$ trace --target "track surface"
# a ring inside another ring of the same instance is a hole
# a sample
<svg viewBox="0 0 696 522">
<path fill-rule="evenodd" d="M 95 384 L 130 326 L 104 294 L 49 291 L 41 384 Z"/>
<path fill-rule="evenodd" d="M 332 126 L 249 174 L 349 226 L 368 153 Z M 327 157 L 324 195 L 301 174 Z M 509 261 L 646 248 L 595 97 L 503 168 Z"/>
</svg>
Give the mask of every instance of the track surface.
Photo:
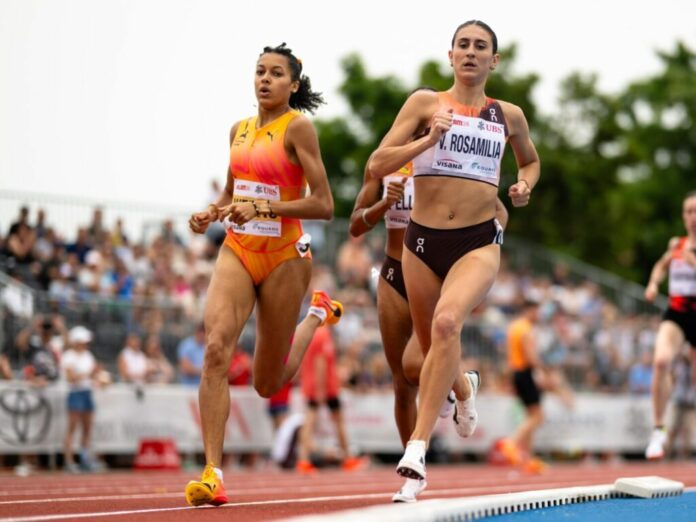
<svg viewBox="0 0 696 522">
<path fill-rule="evenodd" d="M 188 472 L 114 472 L 96 475 L 72 475 L 60 473 L 44 473 L 22 478 L 9 474 L 0 475 L 0 522 L 18 521 L 100 519 L 111 521 L 141 520 L 151 522 L 238 520 L 276 520 L 301 515 L 318 514 L 388 503 L 402 482 L 391 467 L 372 468 L 350 473 L 328 470 L 309 476 L 275 470 L 257 471 L 226 470 L 225 482 L 232 503 L 219 508 L 191 508 L 186 505 L 183 495 L 183 486 L 197 474 Z M 686 487 L 696 487 L 696 464 L 689 462 L 662 463 L 556 464 L 540 475 L 521 474 L 508 468 L 479 465 L 433 466 L 429 467 L 428 488 L 419 498 L 426 499 L 475 496 L 586 485 L 610 484 L 620 477 L 656 475 L 684 482 Z"/>
</svg>

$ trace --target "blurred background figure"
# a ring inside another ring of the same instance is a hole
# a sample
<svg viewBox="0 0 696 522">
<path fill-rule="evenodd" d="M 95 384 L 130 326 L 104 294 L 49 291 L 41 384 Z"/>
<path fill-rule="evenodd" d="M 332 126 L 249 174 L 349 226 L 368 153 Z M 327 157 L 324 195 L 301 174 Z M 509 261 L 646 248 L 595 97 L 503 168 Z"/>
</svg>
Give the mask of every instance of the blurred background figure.
<svg viewBox="0 0 696 522">
<path fill-rule="evenodd" d="M 141 385 L 146 382 L 148 371 L 148 362 L 147 357 L 142 349 L 142 343 L 140 335 L 135 332 L 130 332 L 126 338 L 125 345 L 118 355 L 118 372 L 120 381 L 126 383 L 132 383 Z"/>
<path fill-rule="evenodd" d="M 346 471 L 352 471 L 364 467 L 369 461 L 351 455 L 339 398 L 340 386 L 336 363 L 336 349 L 329 326 L 318 327 L 308 347 L 300 369 L 300 385 L 305 404 L 305 418 L 300 433 L 296 470 L 302 473 L 312 473 L 317 470 L 311 458 L 315 450 L 314 435 L 320 415 L 319 407 L 327 406 L 340 449 L 341 468 Z"/>
<path fill-rule="evenodd" d="M 532 457 L 533 439 L 536 432 L 543 422 L 543 414 L 541 406 L 542 391 L 537 381 L 543 375 L 544 367 L 538 353 L 535 326 L 539 318 L 539 302 L 527 300 L 523 304 L 516 319 L 511 322 L 507 330 L 508 364 L 511 374 L 514 393 L 525 407 L 525 418 L 511 437 L 501 442 L 500 449 L 510 465 L 521 465 L 530 471 L 541 471 L 543 464 L 540 460 Z"/>
<path fill-rule="evenodd" d="M 146 381 L 151 384 L 165 384 L 170 383 L 174 380 L 175 374 L 174 368 L 162 351 L 159 337 L 155 334 L 149 334 L 146 339 L 144 349 L 147 364 Z"/>
<path fill-rule="evenodd" d="M 34 320 L 32 325 L 22 330 L 16 337 L 16 345 L 26 363 L 23 369 L 24 377 L 33 384 L 41 386 L 57 381 L 60 375 L 59 367 L 62 352 L 67 343 L 67 332 L 63 318 L 58 315 L 38 315 Z"/>
<path fill-rule="evenodd" d="M 673 409 L 670 424 L 668 428 L 667 451 L 674 457 L 679 457 L 683 459 L 689 458 L 692 452 L 692 445 L 696 415 L 696 389 L 692 377 L 692 364 L 690 354 L 690 348 L 685 346 L 683 350 L 676 356 L 672 366 L 673 391 L 672 396 Z"/>
<path fill-rule="evenodd" d="M 91 331 L 82 326 L 74 326 L 69 333 L 69 349 L 63 353 L 61 364 L 69 390 L 67 398 L 68 425 L 64 443 L 64 467 L 68 472 L 94 471 L 97 465 L 90 451 L 91 435 L 95 405 L 93 397 L 93 388 L 96 384 L 101 385 L 108 381 L 101 368 L 88 347 L 93 338 Z M 80 443 L 79 464 L 74 460 L 73 437 L 79 427 L 81 432 Z"/>
<path fill-rule="evenodd" d="M 183 384 L 194 386 L 198 386 L 200 383 L 204 360 L 205 348 L 205 330 L 202 322 L 196 326 L 194 334 L 182 340 L 178 347 L 179 380 Z"/>
</svg>

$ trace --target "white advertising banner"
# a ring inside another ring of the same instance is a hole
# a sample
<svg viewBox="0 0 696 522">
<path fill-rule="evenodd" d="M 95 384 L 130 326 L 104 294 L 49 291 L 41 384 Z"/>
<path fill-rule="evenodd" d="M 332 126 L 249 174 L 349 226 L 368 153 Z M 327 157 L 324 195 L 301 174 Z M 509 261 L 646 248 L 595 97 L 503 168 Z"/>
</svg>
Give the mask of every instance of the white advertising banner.
<svg viewBox="0 0 696 522">
<path fill-rule="evenodd" d="M 198 395 L 196 388 L 177 385 L 145 387 L 141 393 L 130 385 L 116 384 L 94 392 L 96 406 L 92 447 L 99 453 L 128 454 L 136 452 L 139 440 L 147 438 L 172 438 L 181 452 L 202 452 Z M 643 451 L 651 429 L 649 397 L 600 394 L 578 394 L 571 410 L 552 397 L 547 397 L 543 404 L 545 421 L 537 436 L 536 447 L 541 450 L 580 451 Z M 20 382 L 2 382 L 0 386 L 0 454 L 13 454 L 61 451 L 66 424 L 66 387 L 35 388 Z M 399 453 L 401 447 L 393 416 L 393 395 L 389 393 L 352 394 L 344 391 L 341 396 L 350 443 L 357 451 Z M 439 419 L 435 433 L 445 448 L 455 452 L 486 453 L 496 439 L 510 435 L 523 418 L 523 408 L 512 396 L 481 394 L 477 401 L 479 423 L 476 433 L 469 439 L 458 438 L 451 419 Z M 269 451 L 273 441 L 272 425 L 267 410 L 267 401 L 259 397 L 251 387 L 231 388 L 231 413 L 226 425 L 225 450 L 230 451 Z M 331 444 L 334 431 L 323 422 L 317 438 Z M 291 410 L 301 412 L 304 405 L 299 394 L 294 393 Z"/>
</svg>

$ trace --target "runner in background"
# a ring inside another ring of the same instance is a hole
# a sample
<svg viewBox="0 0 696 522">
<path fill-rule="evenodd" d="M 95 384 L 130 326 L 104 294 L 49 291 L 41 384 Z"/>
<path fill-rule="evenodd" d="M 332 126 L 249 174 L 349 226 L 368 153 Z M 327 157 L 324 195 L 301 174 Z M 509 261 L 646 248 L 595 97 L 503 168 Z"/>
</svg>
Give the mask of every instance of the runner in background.
<svg viewBox="0 0 696 522">
<path fill-rule="evenodd" d="M 311 473 L 316 472 L 316 468 L 311 459 L 314 448 L 314 435 L 320 415 L 319 408 L 324 406 L 328 408 L 338 441 L 343 470 L 348 471 L 359 469 L 367 465 L 368 460 L 351 455 L 345 426 L 340 397 L 340 383 L 336 363 L 336 347 L 329 327 L 323 326 L 318 329 L 309 345 L 300 369 L 300 385 L 305 404 L 305 416 L 300 435 L 296 468 L 300 473 Z"/>
<path fill-rule="evenodd" d="M 685 195 L 682 206 L 682 216 L 687 235 L 682 237 L 674 237 L 669 241 L 667 250 L 653 267 L 645 293 L 646 300 L 652 302 L 657 296 L 660 284 L 669 272 L 669 303 L 658 329 L 655 345 L 653 365 L 652 398 L 654 428 L 644 456 L 649 460 L 657 460 L 664 457 L 668 435 L 664 423 L 665 410 L 671 393 L 670 373 L 672 360 L 686 342 L 691 346 L 692 379 L 695 383 L 696 363 L 696 190 Z"/>
</svg>

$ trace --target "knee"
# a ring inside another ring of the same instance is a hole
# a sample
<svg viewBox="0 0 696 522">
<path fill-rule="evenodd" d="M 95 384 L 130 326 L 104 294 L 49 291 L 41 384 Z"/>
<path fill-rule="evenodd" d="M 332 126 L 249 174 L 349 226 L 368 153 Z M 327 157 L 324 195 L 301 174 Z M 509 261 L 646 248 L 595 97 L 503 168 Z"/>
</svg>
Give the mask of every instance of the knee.
<svg viewBox="0 0 696 522">
<path fill-rule="evenodd" d="M 403 386 L 413 387 L 419 384 L 420 373 L 422 365 L 405 360 L 403 362 L 403 375 L 401 380 L 399 381 L 395 375 L 394 380 L 394 389 L 396 393 Z"/>
<path fill-rule="evenodd" d="M 272 381 L 267 379 L 255 378 L 253 380 L 253 386 L 257 393 L 263 398 L 267 399 L 271 397 L 281 390 L 282 384 L 280 381 Z"/>
<path fill-rule="evenodd" d="M 415 398 L 416 389 L 410 378 L 406 374 L 399 376 L 395 375 L 393 378 L 393 385 L 395 400 L 396 404 L 402 404 L 409 401 L 413 398 Z M 418 374 L 416 376 L 416 384 L 417 382 Z"/>
<path fill-rule="evenodd" d="M 212 335 L 208 338 L 205 351 L 204 364 L 204 372 L 207 374 L 226 374 L 228 369 L 230 353 L 226 348 L 220 337 Z"/>
<path fill-rule="evenodd" d="M 436 313 L 433 318 L 432 329 L 433 345 L 437 340 L 446 342 L 458 339 L 461 326 L 456 319 L 455 314 L 450 311 L 445 310 Z"/>
<path fill-rule="evenodd" d="M 653 361 L 653 368 L 655 373 L 666 373 L 670 371 L 671 364 L 671 360 L 667 357 L 658 357 L 656 356 Z"/>
</svg>

